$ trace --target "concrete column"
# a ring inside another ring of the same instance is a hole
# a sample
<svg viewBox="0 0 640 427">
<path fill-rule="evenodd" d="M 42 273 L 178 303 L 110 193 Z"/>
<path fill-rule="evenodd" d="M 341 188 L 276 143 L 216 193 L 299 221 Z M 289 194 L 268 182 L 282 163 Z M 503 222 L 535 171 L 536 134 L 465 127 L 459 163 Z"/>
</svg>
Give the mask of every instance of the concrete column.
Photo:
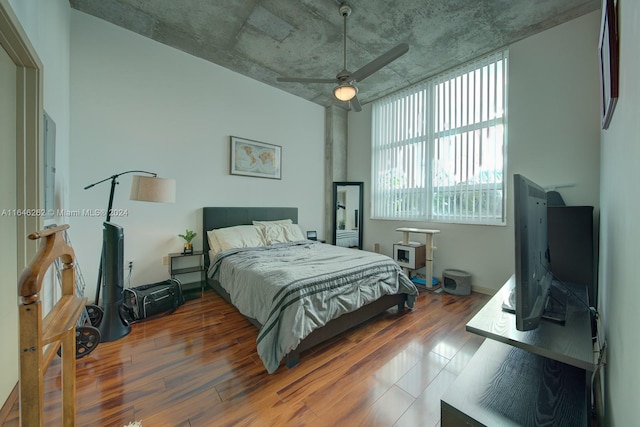
<svg viewBox="0 0 640 427">
<path fill-rule="evenodd" d="M 333 243 L 332 228 L 332 221 L 334 213 L 333 200 L 333 181 L 347 181 L 347 111 L 341 108 L 334 106 L 328 106 L 325 111 L 325 228 L 325 234 L 324 239 L 329 243 Z"/>
</svg>

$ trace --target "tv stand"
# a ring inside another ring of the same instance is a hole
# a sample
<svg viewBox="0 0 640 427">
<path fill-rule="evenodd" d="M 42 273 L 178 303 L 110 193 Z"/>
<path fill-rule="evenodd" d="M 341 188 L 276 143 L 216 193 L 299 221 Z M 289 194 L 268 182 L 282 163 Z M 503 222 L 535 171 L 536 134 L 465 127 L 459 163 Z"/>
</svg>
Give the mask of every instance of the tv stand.
<svg viewBox="0 0 640 427">
<path fill-rule="evenodd" d="M 529 331 L 518 331 L 515 326 L 515 319 L 513 314 L 502 311 L 502 304 L 513 287 L 514 279 L 513 275 L 504 285 L 466 325 L 466 330 L 487 338 L 475 355 L 441 399 L 441 422 L 443 427 L 450 425 L 541 425 L 584 426 L 589 424 L 590 379 L 594 369 L 590 311 L 586 305 L 576 299 L 586 300 L 587 291 L 585 286 L 565 284 L 572 294 L 567 300 L 567 317 L 564 325 L 553 322 L 541 322 L 537 329 Z"/>
<path fill-rule="evenodd" d="M 567 315 L 568 297 L 566 293 L 559 287 L 563 286 L 558 282 L 554 280 L 549 290 L 542 319 L 548 320 L 563 325 L 565 324 Z"/>
<path fill-rule="evenodd" d="M 541 318 L 544 320 L 551 321 L 563 325 L 565 324 L 566 320 L 568 301 L 568 295 L 560 288 L 562 285 L 559 281 L 554 280 L 551 285 L 546 299 L 544 312 Z M 505 312 L 510 313 L 515 315 L 516 311 L 515 304 L 515 290 L 512 288 L 505 299 L 503 300 L 501 308 Z"/>
</svg>

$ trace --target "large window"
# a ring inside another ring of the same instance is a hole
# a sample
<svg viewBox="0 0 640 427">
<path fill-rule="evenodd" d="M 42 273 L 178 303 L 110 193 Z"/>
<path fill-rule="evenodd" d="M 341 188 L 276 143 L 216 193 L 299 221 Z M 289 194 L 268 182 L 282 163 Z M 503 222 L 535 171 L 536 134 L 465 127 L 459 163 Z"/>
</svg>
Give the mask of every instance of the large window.
<svg viewBox="0 0 640 427">
<path fill-rule="evenodd" d="M 490 55 L 426 81 L 403 91 L 377 101 L 372 105 L 372 218 L 483 224 L 505 224 L 507 113 L 507 71 L 508 51 L 504 50 Z"/>
</svg>

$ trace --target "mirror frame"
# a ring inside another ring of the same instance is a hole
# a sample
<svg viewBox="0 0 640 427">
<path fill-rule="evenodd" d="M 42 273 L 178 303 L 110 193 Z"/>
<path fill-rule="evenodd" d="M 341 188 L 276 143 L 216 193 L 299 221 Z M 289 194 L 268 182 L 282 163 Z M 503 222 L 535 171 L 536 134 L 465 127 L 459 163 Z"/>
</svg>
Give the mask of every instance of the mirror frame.
<svg viewBox="0 0 640 427">
<path fill-rule="evenodd" d="M 355 186 L 359 187 L 358 220 L 358 249 L 362 249 L 363 245 L 363 220 L 364 216 L 363 212 L 364 200 L 364 182 L 339 181 L 337 182 L 333 182 L 333 189 L 332 208 L 333 212 L 332 219 L 332 244 L 336 246 L 337 217 L 337 205 L 338 187 L 343 186 Z"/>
</svg>

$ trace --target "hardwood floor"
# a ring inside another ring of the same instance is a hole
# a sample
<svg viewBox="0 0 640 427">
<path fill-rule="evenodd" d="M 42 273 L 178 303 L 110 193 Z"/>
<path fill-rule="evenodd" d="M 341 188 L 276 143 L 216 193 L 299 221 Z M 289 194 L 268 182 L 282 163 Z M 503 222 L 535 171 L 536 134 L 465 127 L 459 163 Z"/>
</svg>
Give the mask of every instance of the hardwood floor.
<svg viewBox="0 0 640 427">
<path fill-rule="evenodd" d="M 347 425 L 385 426 L 440 426 L 440 397 L 475 353 L 484 339 L 464 330 L 464 325 L 490 297 L 474 293 L 469 296 L 421 293 L 414 310 L 398 312 L 394 309 L 311 350 L 302 353 L 300 365 L 290 370 L 283 365 L 272 375 L 267 374 L 255 350 L 257 330 L 233 308 L 212 291 L 207 291 L 202 299 L 190 300 L 169 316 L 133 325 L 130 334 L 114 342 L 100 344 L 93 353 L 77 361 L 77 426 L 123 426 L 134 420 L 142 420 L 143 426 L 227 426 L 245 425 L 268 426 L 324 426 Z M 45 390 L 47 426 L 60 425 L 60 363 L 56 359 L 46 374 Z M 15 404 L 3 426 L 18 426 L 18 408 Z"/>
</svg>

